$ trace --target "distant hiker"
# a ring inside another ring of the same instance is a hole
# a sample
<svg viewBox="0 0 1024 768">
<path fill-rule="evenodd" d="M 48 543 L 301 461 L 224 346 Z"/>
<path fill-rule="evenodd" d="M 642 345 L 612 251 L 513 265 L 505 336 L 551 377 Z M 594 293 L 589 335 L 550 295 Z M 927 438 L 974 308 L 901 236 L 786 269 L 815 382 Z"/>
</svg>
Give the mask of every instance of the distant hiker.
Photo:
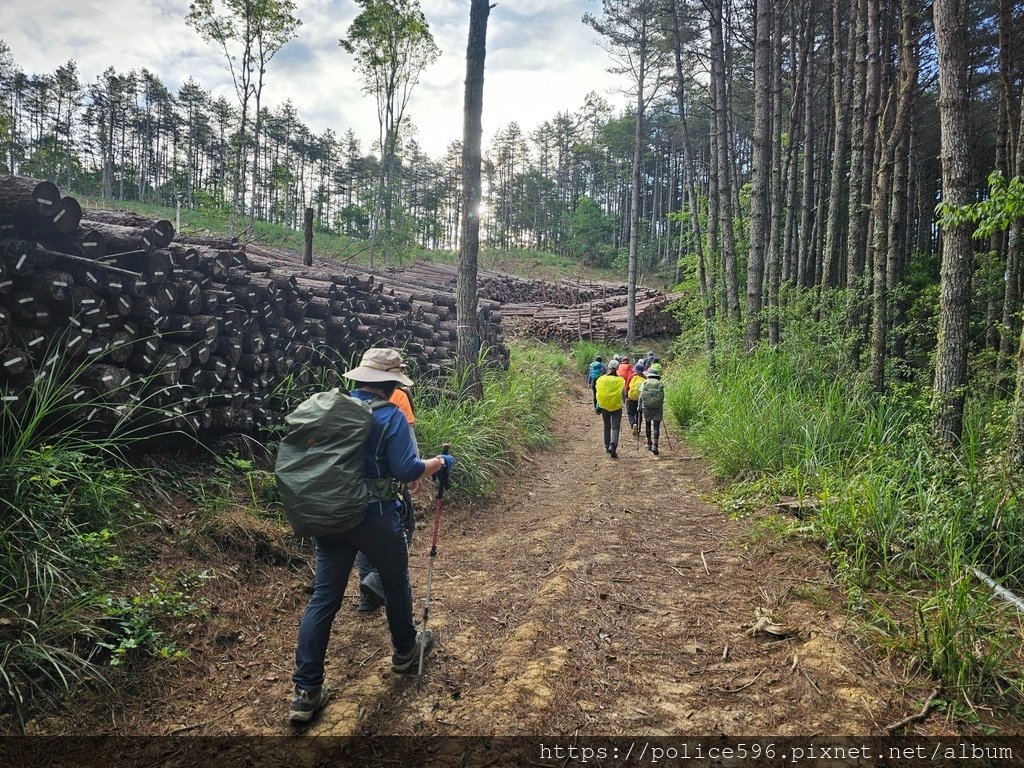
<svg viewBox="0 0 1024 768">
<path fill-rule="evenodd" d="M 596 389 L 596 382 L 599 377 L 605 373 L 605 368 L 602 355 L 598 355 L 590 365 L 588 372 L 588 384 L 592 390 L 593 402 L 595 413 L 599 413 L 599 409 L 597 404 Z"/>
<path fill-rule="evenodd" d="M 361 550 L 356 556 L 356 565 L 359 576 L 360 590 L 360 600 L 357 610 L 362 613 L 372 613 L 385 604 L 385 596 L 379 574 Z M 401 514 L 407 546 L 411 547 L 412 539 L 416 524 L 415 509 L 412 492 L 416 491 L 419 484 L 416 480 L 413 484 L 400 484 L 399 489 L 401 508 Z M 409 424 L 410 434 L 415 452 L 419 456 L 418 442 L 414 432 L 415 418 L 410 389 L 401 385 L 396 387 L 389 400 L 401 410 Z M 401 367 L 402 373 L 407 372 L 404 363 Z"/>
<path fill-rule="evenodd" d="M 614 369 L 610 369 L 606 374 L 598 378 L 596 385 L 596 394 L 597 402 L 603 421 L 603 431 L 605 450 L 613 459 L 617 458 L 617 449 L 622 413 L 622 399 L 625 381 L 619 377 Z"/>
<path fill-rule="evenodd" d="M 617 375 L 625 381 L 631 376 L 633 367 L 628 356 L 624 355 L 620 358 L 617 370 Z"/>
<path fill-rule="evenodd" d="M 645 369 L 650 369 L 650 368 L 656 360 L 655 352 L 652 350 L 648 350 L 644 359 L 644 363 Z"/>
<path fill-rule="evenodd" d="M 389 401 L 396 405 L 403 413 L 411 426 L 415 424 L 415 415 L 411 399 L 411 393 L 408 388 L 398 386 L 394 391 L 389 399 Z M 403 364 L 401 372 L 405 373 L 405 367 Z"/>
<path fill-rule="evenodd" d="M 398 384 L 410 385 L 414 382 L 402 372 L 402 360 L 397 350 L 376 348 L 365 352 L 359 366 L 343 374 L 360 385 L 349 396 L 373 407 L 368 439 L 363 442 L 362 458 L 370 499 L 363 514 L 338 531 L 314 536 L 316 547 L 316 571 L 313 593 L 300 624 L 295 653 L 295 670 L 292 677 L 296 689 L 289 716 L 292 723 L 307 723 L 326 703 L 331 693 L 324 684 L 324 661 L 333 620 L 340 606 L 357 551 L 362 550 L 378 570 L 386 600 L 385 608 L 393 647 L 392 671 L 402 674 L 416 671 L 420 653 L 429 654 L 435 643 L 430 630 L 417 635 L 408 570 L 408 552 L 400 514 L 400 504 L 395 491 L 395 482 L 409 482 L 451 469 L 454 459 L 439 455 L 425 461 L 417 459 L 408 423 L 397 407 L 386 402 Z"/>
<path fill-rule="evenodd" d="M 659 440 L 665 397 L 664 385 L 661 379 L 662 367 L 660 363 L 654 363 L 647 372 L 645 381 L 640 389 L 640 406 L 645 424 L 645 429 L 647 449 L 655 455 L 659 455 Z M 652 422 L 653 424 L 653 444 L 652 441 Z"/>
<path fill-rule="evenodd" d="M 645 366 L 642 361 L 634 365 L 633 374 L 626 386 L 627 392 L 627 416 L 630 427 L 633 434 L 638 434 L 640 427 L 640 393 L 642 386 L 646 380 L 644 374 Z"/>
</svg>

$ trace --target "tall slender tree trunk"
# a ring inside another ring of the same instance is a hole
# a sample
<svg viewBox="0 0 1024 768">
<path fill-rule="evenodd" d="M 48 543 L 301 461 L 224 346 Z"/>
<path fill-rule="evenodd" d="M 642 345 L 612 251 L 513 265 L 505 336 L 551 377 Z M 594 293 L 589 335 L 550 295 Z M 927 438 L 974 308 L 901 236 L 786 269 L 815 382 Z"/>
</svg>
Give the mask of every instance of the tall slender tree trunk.
<svg viewBox="0 0 1024 768">
<path fill-rule="evenodd" d="M 1000 336 L 1000 349 L 997 364 L 1001 389 L 1008 394 L 1013 387 L 1012 378 L 1013 359 L 1015 342 L 1019 336 L 1019 322 L 1020 300 L 1019 286 L 1022 268 L 1022 252 L 1024 252 L 1024 223 L 1018 216 L 1011 224 L 1007 239 L 1007 256 Z M 1022 94 L 1019 126 L 1013 170 L 1013 175 L 1024 178 L 1024 96 Z"/>
<path fill-rule="evenodd" d="M 708 269 L 712 278 L 710 282 L 712 289 L 711 295 L 716 317 L 720 308 L 724 317 L 726 304 L 723 293 L 720 298 L 718 292 L 716 276 L 720 274 L 721 255 L 720 251 L 719 220 L 718 210 L 719 205 L 717 157 L 717 133 L 712 129 L 709 138 L 709 157 L 707 217 L 708 227 L 707 251 L 708 255 Z"/>
<path fill-rule="evenodd" d="M 972 250 L 970 225 L 943 225 L 938 338 L 934 384 L 934 431 L 937 438 L 950 445 L 958 443 L 962 435 L 967 370 Z M 967 18 L 966 0 L 934 0 L 933 11 L 938 63 L 943 205 L 957 209 L 971 202 L 971 159 L 968 132 L 969 97 L 966 54 Z"/>
<path fill-rule="evenodd" d="M 891 96 L 896 102 L 895 113 L 882 149 L 873 198 L 873 228 L 871 246 L 871 255 L 873 266 L 873 298 L 871 384 L 880 393 L 884 387 L 884 368 L 889 317 L 888 304 L 889 274 L 889 259 L 896 259 L 891 238 L 893 225 L 898 226 L 899 220 L 893 214 L 898 214 L 899 208 L 894 211 L 893 190 L 903 188 L 894 179 L 898 148 L 903 141 L 909 125 L 913 94 L 917 81 L 918 65 L 915 49 L 913 18 L 909 0 L 901 0 L 899 85 L 896 93 Z"/>
<path fill-rule="evenodd" d="M 811 262 L 813 255 L 812 239 L 815 213 L 814 190 L 815 138 L 813 90 L 814 57 L 813 52 L 813 14 L 809 2 L 805 18 L 804 40 L 802 44 L 803 69 L 805 73 L 804 80 L 803 132 L 802 197 L 798 247 L 796 255 L 796 284 L 803 289 L 812 285 L 814 268 Z"/>
<path fill-rule="evenodd" d="M 782 23 L 783 14 L 776 9 L 773 13 L 773 31 L 774 43 L 772 73 L 772 128 L 773 144 L 771 178 L 770 230 L 767 257 L 767 295 L 769 314 L 769 343 L 776 347 L 781 341 L 781 326 L 779 314 L 779 296 L 782 258 L 782 231 L 784 211 L 782 181 L 782 65 L 783 48 Z"/>
<path fill-rule="evenodd" d="M 858 0 L 855 9 L 855 36 L 854 41 L 856 66 L 853 72 L 853 80 L 850 165 L 848 196 L 848 219 L 846 257 L 846 282 L 848 309 L 847 327 L 854 327 L 856 320 L 855 312 L 859 302 L 854 296 L 860 291 L 863 266 L 863 244 L 864 240 L 862 204 L 862 182 L 864 171 L 864 153 L 871 150 L 865 147 L 864 125 L 865 115 L 865 102 L 864 93 L 867 67 L 865 50 L 867 45 L 866 16 L 866 5 L 869 0 Z"/>
<path fill-rule="evenodd" d="M 848 155 L 849 131 L 849 95 L 852 84 L 853 57 L 854 53 L 853 36 L 849 35 L 844 68 L 841 19 L 841 9 L 845 7 L 842 3 L 834 3 L 832 24 L 833 46 L 833 64 L 832 77 L 835 130 L 835 145 L 832 157 L 829 196 L 829 207 L 827 216 L 821 287 L 825 289 L 835 287 L 839 281 L 841 250 L 841 200 L 844 187 L 845 166 Z"/>
<path fill-rule="evenodd" d="M 478 399 L 483 397 L 483 384 L 478 364 L 480 348 L 478 325 L 477 272 L 479 244 L 479 211 L 481 199 L 482 98 L 483 94 L 487 23 L 490 9 L 490 0 L 471 0 L 470 24 L 466 58 L 462 175 L 463 190 L 462 199 L 463 214 L 460 259 L 456 293 L 457 343 L 457 366 L 462 371 L 470 395 Z"/>
<path fill-rule="evenodd" d="M 755 56 L 754 73 L 755 107 L 753 141 L 753 174 L 746 297 L 747 302 L 744 347 L 748 353 L 759 343 L 761 333 L 761 315 L 766 247 L 770 231 L 771 160 L 772 156 L 771 132 L 772 124 L 772 0 L 756 0 L 755 13 Z"/>
<path fill-rule="evenodd" d="M 716 0 L 711 6 L 712 66 L 712 86 L 714 93 L 713 102 L 715 106 L 714 127 L 717 137 L 717 156 L 720 233 L 722 241 L 722 263 L 727 315 L 738 325 L 741 320 L 739 297 L 735 236 L 733 228 L 733 196 L 728 107 L 728 98 L 726 86 L 725 45 L 723 15 L 723 0 Z"/>
<path fill-rule="evenodd" d="M 645 107 L 644 94 L 648 49 L 648 20 L 645 16 L 641 23 L 641 37 L 638 44 L 639 62 L 637 76 L 636 114 L 631 186 L 629 249 L 627 307 L 627 331 L 626 340 L 627 346 L 633 346 L 636 338 L 636 293 L 640 221 L 640 196 L 642 164 L 643 160 L 644 116 Z"/>
<path fill-rule="evenodd" d="M 676 89 L 677 103 L 683 135 L 683 170 L 689 205 L 689 218 L 697 260 L 699 285 L 703 308 L 705 332 L 705 351 L 713 367 L 714 363 L 715 338 L 714 333 L 714 275 L 710 274 L 706 266 L 699 212 L 700 198 L 697 191 L 696 177 L 692 154 L 692 146 L 688 127 L 685 83 L 682 56 L 683 43 L 679 20 L 678 0 L 670 0 L 670 10 L 672 18 L 674 35 L 674 57 L 676 76 Z"/>
</svg>

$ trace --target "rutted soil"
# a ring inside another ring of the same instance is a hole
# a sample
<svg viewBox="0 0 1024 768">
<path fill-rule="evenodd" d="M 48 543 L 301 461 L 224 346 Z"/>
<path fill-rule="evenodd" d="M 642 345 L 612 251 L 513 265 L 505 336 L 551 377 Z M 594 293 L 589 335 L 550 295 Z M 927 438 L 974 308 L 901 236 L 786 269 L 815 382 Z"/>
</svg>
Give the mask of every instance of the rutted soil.
<svg viewBox="0 0 1024 768">
<path fill-rule="evenodd" d="M 328 706 L 305 732 L 311 735 L 407 735 L 628 734 L 837 735 L 879 733 L 887 723 L 917 711 L 931 688 L 864 649 L 856 627 L 845 618 L 819 550 L 755 535 L 751 520 L 733 520 L 706 498 L 715 488 L 703 463 L 673 434 L 657 458 L 624 434 L 617 461 L 602 451 L 600 422 L 582 388 L 556 417 L 557 446 L 529 459 L 489 502 L 445 509 L 434 577 L 430 625 L 440 636 L 418 691 L 415 677 L 393 676 L 383 612 L 367 617 L 355 612 L 358 590 L 354 575 L 334 626 L 327 662 L 327 682 L 336 693 Z M 216 565 L 202 547 L 190 555 L 196 568 L 213 568 L 219 575 L 204 588 L 212 616 L 186 629 L 187 659 L 154 664 L 105 693 L 82 699 L 73 716 L 36 721 L 34 732 L 169 735 L 286 735 L 294 634 L 312 582 L 309 558 L 291 557 L 274 526 L 233 517 L 216 525 Z M 418 622 L 427 575 L 431 509 L 423 498 L 425 521 L 414 542 L 411 568 Z M 157 568 L 183 567 L 181 551 L 168 546 L 154 561 Z M 953 732 L 936 714 L 926 727 L 927 732 Z"/>
</svg>

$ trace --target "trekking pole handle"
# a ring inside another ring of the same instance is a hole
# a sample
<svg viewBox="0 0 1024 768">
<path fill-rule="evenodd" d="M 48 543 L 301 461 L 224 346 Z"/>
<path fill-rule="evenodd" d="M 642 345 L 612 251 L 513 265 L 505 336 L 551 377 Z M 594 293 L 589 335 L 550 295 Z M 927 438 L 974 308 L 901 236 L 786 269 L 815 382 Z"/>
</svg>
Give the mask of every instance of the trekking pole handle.
<svg viewBox="0 0 1024 768">
<path fill-rule="evenodd" d="M 441 495 L 448 489 L 450 479 L 446 464 L 444 464 L 437 478 L 438 486 L 438 494 Z M 441 454 L 444 455 L 450 455 L 451 446 L 451 442 L 447 442 L 442 445 Z"/>
</svg>

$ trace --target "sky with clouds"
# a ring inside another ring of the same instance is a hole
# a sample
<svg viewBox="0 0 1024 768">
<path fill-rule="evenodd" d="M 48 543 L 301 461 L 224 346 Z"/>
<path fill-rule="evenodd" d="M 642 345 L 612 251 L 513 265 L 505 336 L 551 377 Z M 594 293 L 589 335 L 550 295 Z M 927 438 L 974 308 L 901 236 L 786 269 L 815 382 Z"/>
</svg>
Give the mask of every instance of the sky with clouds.
<svg viewBox="0 0 1024 768">
<path fill-rule="evenodd" d="M 120 71 L 147 67 L 174 90 L 191 75 L 206 89 L 234 98 L 222 53 L 184 24 L 189 0 L 1 0 L 0 5 L 0 37 L 8 43 L 19 66 L 28 73 L 50 72 L 70 58 L 78 62 L 82 83 L 89 83 L 109 65 Z M 597 91 L 617 106 L 622 104 L 618 77 L 607 73 L 608 58 L 595 41 L 595 33 L 581 21 L 584 12 L 600 13 L 599 0 L 498 0 L 489 17 L 483 118 L 485 146 L 497 130 L 516 120 L 528 132 L 560 110 L 578 110 L 588 92 Z M 373 97 L 363 93 L 349 56 L 337 44 L 359 10 L 352 0 L 295 0 L 302 24 L 295 39 L 285 45 L 270 64 L 263 103 L 277 104 L 291 98 L 304 122 L 316 132 L 330 127 L 340 134 L 351 127 L 363 141 L 365 151 L 378 134 Z M 442 55 L 425 73 L 413 95 L 408 112 L 417 129 L 417 139 L 431 157 L 441 155 L 452 140 L 461 139 L 463 90 L 469 17 L 469 0 L 420 0 Z"/>
</svg>

